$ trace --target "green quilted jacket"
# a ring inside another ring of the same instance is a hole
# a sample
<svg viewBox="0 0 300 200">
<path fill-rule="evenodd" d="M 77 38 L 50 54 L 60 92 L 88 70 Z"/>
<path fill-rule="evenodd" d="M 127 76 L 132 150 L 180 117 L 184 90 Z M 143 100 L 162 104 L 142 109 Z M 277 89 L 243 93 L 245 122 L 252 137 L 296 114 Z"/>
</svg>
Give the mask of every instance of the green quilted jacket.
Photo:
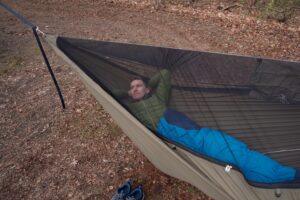
<svg viewBox="0 0 300 200">
<path fill-rule="evenodd" d="M 163 69 L 158 73 L 151 78 L 148 84 L 151 90 L 150 94 L 145 96 L 142 100 L 137 101 L 129 100 L 125 102 L 131 112 L 146 126 L 152 130 L 156 131 L 159 120 L 164 113 L 167 108 L 170 95 L 171 82 L 170 79 L 170 73 L 167 69 Z M 120 99 L 128 96 L 127 91 L 116 91 L 112 91 L 116 98 Z"/>
</svg>

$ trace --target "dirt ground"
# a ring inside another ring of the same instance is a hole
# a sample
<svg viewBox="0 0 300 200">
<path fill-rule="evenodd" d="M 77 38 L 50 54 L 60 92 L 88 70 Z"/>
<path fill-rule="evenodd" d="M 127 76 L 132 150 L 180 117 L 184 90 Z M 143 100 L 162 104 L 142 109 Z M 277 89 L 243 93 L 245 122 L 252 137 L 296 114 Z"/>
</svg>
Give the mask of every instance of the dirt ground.
<svg viewBox="0 0 300 200">
<path fill-rule="evenodd" d="M 97 102 L 87 91 L 78 78 L 54 52 L 44 43 L 47 54 L 61 87 L 67 106 L 66 110 L 62 110 L 55 88 L 30 30 L 26 29 L 16 18 L 0 8 L 0 153 L 0 199 L 110 199 L 117 187 L 127 178 L 131 178 L 135 186 L 142 184 L 147 198 L 156 200 L 191 199 L 211 199 L 191 185 L 168 176 L 159 171 L 148 161 Z M 168 3 L 162 8 L 158 10 L 153 9 L 153 3 L 149 0 L 105 0 L 101 1 L 85 0 L 70 1 L 48 0 L 13 1 L 4 0 L 3 2 L 17 10 L 38 26 L 45 33 L 63 36 L 144 44 L 248 55 L 254 55 L 281 59 L 300 60 L 300 22 L 295 19 L 286 25 L 270 20 L 262 19 L 237 9 L 232 12 L 219 10 L 217 3 L 200 7 L 196 9 Z"/>
</svg>

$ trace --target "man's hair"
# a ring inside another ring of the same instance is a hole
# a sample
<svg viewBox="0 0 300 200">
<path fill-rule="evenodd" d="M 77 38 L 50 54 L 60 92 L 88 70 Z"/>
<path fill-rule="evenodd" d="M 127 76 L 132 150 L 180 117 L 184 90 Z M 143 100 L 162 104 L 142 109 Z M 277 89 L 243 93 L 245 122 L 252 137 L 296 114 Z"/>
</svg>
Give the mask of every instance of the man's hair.
<svg viewBox="0 0 300 200">
<path fill-rule="evenodd" d="M 149 82 L 144 78 L 140 76 L 134 76 L 130 81 L 131 84 L 133 82 L 131 81 L 137 80 L 141 80 L 147 88 L 148 86 L 147 82 Z"/>
</svg>

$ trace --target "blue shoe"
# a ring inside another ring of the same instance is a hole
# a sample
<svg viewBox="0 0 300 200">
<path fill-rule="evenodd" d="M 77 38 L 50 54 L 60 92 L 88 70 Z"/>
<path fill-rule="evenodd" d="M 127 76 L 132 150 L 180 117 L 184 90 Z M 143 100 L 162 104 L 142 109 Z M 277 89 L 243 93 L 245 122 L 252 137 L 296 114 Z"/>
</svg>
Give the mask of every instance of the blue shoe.
<svg viewBox="0 0 300 200">
<path fill-rule="evenodd" d="M 127 195 L 125 200 L 144 200 L 144 192 L 142 190 L 142 186 L 140 185 L 139 187 L 135 189 L 129 194 Z"/>
<path fill-rule="evenodd" d="M 125 197 L 129 195 L 131 189 L 130 180 L 129 178 L 123 185 L 118 188 L 117 193 L 113 196 L 111 200 L 125 200 Z"/>
</svg>

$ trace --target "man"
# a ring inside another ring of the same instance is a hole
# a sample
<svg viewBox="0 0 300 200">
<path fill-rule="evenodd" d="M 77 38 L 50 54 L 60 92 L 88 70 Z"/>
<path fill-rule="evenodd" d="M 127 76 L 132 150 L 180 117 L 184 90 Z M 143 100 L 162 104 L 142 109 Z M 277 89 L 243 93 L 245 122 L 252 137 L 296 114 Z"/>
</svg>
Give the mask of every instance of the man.
<svg viewBox="0 0 300 200">
<path fill-rule="evenodd" d="M 300 173 L 295 169 L 290 167 L 284 166 L 268 157 L 255 151 L 249 149 L 247 145 L 223 132 L 200 126 L 183 114 L 174 110 L 168 108 L 171 86 L 171 79 L 169 70 L 163 69 L 159 73 L 152 77 L 147 85 L 143 79 L 139 77 L 134 78 L 131 82 L 129 91 L 125 94 L 121 92 L 115 92 L 116 98 L 121 98 L 127 95 L 131 98 L 126 104 L 131 112 L 146 126 L 161 136 L 184 146 L 198 153 L 235 166 L 238 166 L 245 176 L 247 180 L 259 183 L 276 183 L 287 182 L 300 183 Z"/>
</svg>

